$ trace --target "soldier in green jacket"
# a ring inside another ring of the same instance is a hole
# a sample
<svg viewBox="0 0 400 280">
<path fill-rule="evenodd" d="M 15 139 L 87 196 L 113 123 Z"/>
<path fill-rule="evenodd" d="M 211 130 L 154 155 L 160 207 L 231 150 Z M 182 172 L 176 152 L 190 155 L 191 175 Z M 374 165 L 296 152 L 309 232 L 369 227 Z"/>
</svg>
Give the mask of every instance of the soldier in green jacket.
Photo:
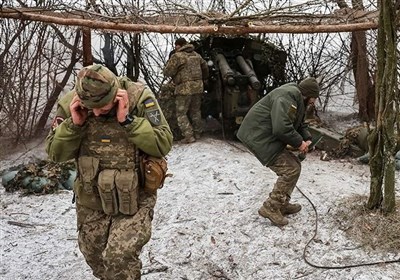
<svg viewBox="0 0 400 280">
<path fill-rule="evenodd" d="M 201 100 L 204 89 L 204 81 L 208 79 L 209 73 L 207 63 L 199 54 L 194 51 L 194 47 L 192 44 L 188 44 L 184 38 L 178 38 L 175 43 L 175 51 L 168 61 L 164 69 L 164 76 L 171 77 L 175 85 L 176 107 L 177 122 L 184 138 L 181 142 L 184 143 L 191 143 L 200 138 L 202 131 L 201 108 Z M 191 122 L 189 120 L 188 115 L 189 115 Z"/>
<path fill-rule="evenodd" d="M 149 192 L 144 189 L 144 175 L 140 172 L 142 159 L 150 156 L 161 159 L 170 151 L 172 144 L 172 134 L 153 93 L 141 83 L 134 83 L 127 78 L 117 77 L 106 67 L 99 65 L 92 65 L 79 70 L 74 89 L 68 93 L 59 101 L 56 115 L 50 132 L 46 139 L 46 150 L 51 160 L 59 162 L 75 159 L 78 173 L 74 186 L 74 193 L 76 200 L 78 236 L 79 247 L 87 262 L 93 271 L 93 275 L 100 279 L 109 280 L 140 279 L 141 262 L 139 256 L 142 248 L 151 238 L 151 224 L 156 198 L 156 192 Z"/>
<path fill-rule="evenodd" d="M 238 131 L 237 136 L 254 154 L 262 164 L 268 167 L 278 175 L 278 178 L 271 193 L 258 212 L 262 217 L 267 218 L 275 225 L 280 226 L 288 225 L 288 220 L 284 215 L 298 213 L 301 209 L 301 205 L 289 203 L 292 193 L 300 175 L 301 169 L 301 163 L 297 156 L 287 149 L 287 144 L 298 149 L 300 153 L 307 153 L 312 138 L 310 133 L 304 123 L 305 109 L 307 105 L 313 103 L 319 95 L 320 89 L 318 83 L 315 78 L 307 78 L 298 84 L 294 83 L 289 83 L 273 90 L 255 104 L 249 111 L 245 117 Z"/>
</svg>

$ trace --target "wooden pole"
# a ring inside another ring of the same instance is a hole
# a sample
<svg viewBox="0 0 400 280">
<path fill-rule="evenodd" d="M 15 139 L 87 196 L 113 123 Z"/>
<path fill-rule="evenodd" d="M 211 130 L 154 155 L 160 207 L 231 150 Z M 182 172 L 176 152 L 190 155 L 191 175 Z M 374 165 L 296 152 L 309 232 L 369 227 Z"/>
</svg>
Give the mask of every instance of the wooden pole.
<svg viewBox="0 0 400 280">
<path fill-rule="evenodd" d="M 47 15 L 29 12 L 20 11 L 4 8 L 0 10 L 0 18 L 10 18 L 22 20 L 27 20 L 58 24 L 61 25 L 87 27 L 92 29 L 111 30 L 126 32 L 168 33 L 197 34 L 236 34 L 240 35 L 254 33 L 322 33 L 349 32 L 374 29 L 377 29 L 377 22 L 372 20 L 367 22 L 360 23 L 338 24 L 315 24 L 309 23 L 302 25 L 291 25 L 267 24 L 263 25 L 260 21 L 253 23 L 248 23 L 245 25 L 213 25 L 207 24 L 199 26 L 180 26 L 160 24 L 135 24 L 83 19 L 77 18 L 67 18 Z"/>
</svg>

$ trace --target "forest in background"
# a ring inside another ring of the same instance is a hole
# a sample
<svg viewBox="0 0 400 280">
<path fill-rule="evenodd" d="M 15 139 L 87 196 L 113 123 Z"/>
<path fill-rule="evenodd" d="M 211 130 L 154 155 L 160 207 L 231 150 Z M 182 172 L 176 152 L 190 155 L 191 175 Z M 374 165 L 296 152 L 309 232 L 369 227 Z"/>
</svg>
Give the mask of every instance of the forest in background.
<svg viewBox="0 0 400 280">
<path fill-rule="evenodd" d="M 103 30 L 96 30 L 31 21 L 2 18 L 0 22 L 1 27 L 0 58 L 0 137 L 19 143 L 43 133 L 55 104 L 60 96 L 72 88 L 76 72 L 84 62 L 87 45 L 81 42 L 88 36 L 92 39 L 90 52 L 94 63 L 104 64 L 118 75 L 125 75 L 134 80 L 144 81 L 157 95 L 164 80 L 161 70 L 164 66 L 176 38 L 182 36 L 189 40 L 199 39 L 204 34 L 174 34 L 122 32 Z M 319 106 L 322 110 L 329 108 L 329 103 L 335 95 L 350 94 L 355 95 L 355 102 L 359 103 L 358 117 L 365 122 L 373 120 L 374 80 L 377 62 L 376 55 L 376 45 L 377 31 L 373 29 L 367 31 L 323 33 L 272 33 L 249 34 L 271 42 L 288 53 L 285 81 L 298 81 L 308 76 L 321 77 L 322 93 Z M 151 14 L 169 16 L 179 14 L 188 16 L 199 15 L 229 15 L 230 19 L 237 18 L 243 22 L 248 18 L 253 19 L 257 16 L 279 16 L 289 24 L 293 18 L 310 18 L 313 14 L 329 15 L 341 13 L 347 9 L 354 10 L 373 11 L 377 9 L 375 1 L 314 1 L 305 2 L 272 0 L 268 1 L 188 1 L 113 1 L 112 5 L 107 1 L 71 1 L 67 4 L 56 1 L 3 1 L 2 7 L 12 7 L 16 9 L 33 8 L 48 11 L 56 9 L 85 13 L 111 20 L 132 14 L 145 17 Z"/>
<path fill-rule="evenodd" d="M 370 195 L 367 205 L 368 209 L 382 209 L 385 214 L 395 211 L 395 173 L 394 156 L 400 148 L 400 104 L 399 89 L 400 73 L 398 37 L 400 17 L 400 2 L 396 0 L 365 1 L 361 0 L 318 0 L 305 2 L 272 0 L 268 1 L 226 1 L 222 0 L 200 1 L 131 1 L 119 0 L 114 2 L 90 0 L 86 1 L 72 1 L 67 4 L 57 1 L 34 1 L 11 0 L 3 1 L 0 7 L 0 90 L 0 137 L 3 143 L 17 144 L 43 134 L 54 106 L 61 95 L 72 87 L 76 70 L 82 66 L 94 63 L 104 64 L 118 75 L 125 75 L 134 80 L 143 80 L 157 95 L 164 80 L 161 72 L 175 37 L 191 33 L 189 40 L 205 34 L 214 34 L 230 36 L 257 36 L 270 41 L 288 53 L 285 81 L 298 81 L 308 76 L 318 77 L 321 81 L 322 92 L 319 106 L 325 110 L 334 94 L 352 94 L 358 105 L 358 119 L 368 124 L 369 161 L 371 174 Z M 9 148 L 4 144 L 1 153 Z M 92 44 L 92 37 L 97 39 Z"/>
</svg>

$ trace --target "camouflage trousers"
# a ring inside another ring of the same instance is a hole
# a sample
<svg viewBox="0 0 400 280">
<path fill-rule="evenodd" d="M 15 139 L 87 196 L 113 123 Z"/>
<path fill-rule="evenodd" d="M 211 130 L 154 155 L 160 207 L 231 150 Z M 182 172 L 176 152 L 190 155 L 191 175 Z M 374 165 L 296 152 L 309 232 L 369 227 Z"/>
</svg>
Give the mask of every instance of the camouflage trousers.
<svg viewBox="0 0 400 280">
<path fill-rule="evenodd" d="M 268 200 L 273 204 L 279 207 L 289 202 L 292 193 L 296 185 L 300 175 L 301 171 L 301 163 L 297 156 L 288 150 L 284 149 L 281 153 L 277 155 L 272 164 L 268 167 L 278 175 L 277 181 L 276 181 L 272 191 L 269 195 Z"/>
<path fill-rule="evenodd" d="M 77 204 L 78 242 L 80 250 L 84 256 L 86 261 L 91 268 L 95 277 L 104 280 L 136 280 L 141 278 L 141 262 L 139 257 L 142 247 L 150 240 L 151 234 L 151 223 L 153 215 L 153 210 L 156 200 L 156 195 L 146 195 L 144 192 L 140 194 L 139 209 L 137 213 L 133 216 L 120 214 L 113 216 L 107 215 L 102 211 L 90 209 L 81 205 Z"/>
<path fill-rule="evenodd" d="M 196 94 L 192 95 L 176 95 L 176 114 L 179 127 L 182 133 L 183 137 L 188 138 L 193 137 L 194 134 L 199 135 L 202 133 L 201 106 L 201 94 Z"/>
</svg>

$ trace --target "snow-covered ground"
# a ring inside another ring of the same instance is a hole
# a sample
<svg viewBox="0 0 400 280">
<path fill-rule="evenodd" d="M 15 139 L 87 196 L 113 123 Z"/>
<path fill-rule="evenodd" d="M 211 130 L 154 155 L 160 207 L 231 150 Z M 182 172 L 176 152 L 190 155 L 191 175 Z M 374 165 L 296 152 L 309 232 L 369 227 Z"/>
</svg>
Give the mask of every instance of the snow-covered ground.
<svg viewBox="0 0 400 280">
<path fill-rule="evenodd" d="M 307 260 L 318 266 L 334 267 L 400 259 L 400 252 L 391 253 L 365 250 L 345 236 L 335 222 L 335 212 L 342 199 L 356 195 L 369 195 L 369 167 L 349 160 L 320 161 L 318 150 L 309 154 L 303 164 L 303 168 L 298 187 L 306 196 L 295 190 L 291 199 L 303 205 L 303 211 L 289 217 L 289 225 L 280 229 L 259 216 L 257 210 L 269 193 L 276 178 L 274 173 L 260 164 L 240 143 L 206 138 L 189 145 L 175 144 L 168 157 L 169 170 L 174 176 L 167 179 L 164 188 L 160 190 L 154 218 L 152 239 L 144 248 L 141 256 L 143 261 L 143 279 L 154 280 L 165 279 L 178 280 L 229 279 L 233 280 L 292 279 L 399 279 L 400 263 L 338 269 L 316 268 L 308 264 L 303 258 L 304 248 L 314 234 L 316 216 L 309 198 L 315 206 L 318 214 L 318 234 L 305 251 Z M 7 280 L 30 279 L 72 279 L 94 279 L 78 248 L 74 206 L 71 202 L 72 194 L 69 190 L 50 195 L 21 197 L 18 193 L 7 193 L 0 186 L 1 208 L 0 230 L 1 234 L 1 250 L 0 279 Z M 15 153 L 0 161 L 0 170 L 34 158 L 45 158 L 43 143 L 28 152 Z M 400 174 L 396 171 L 397 196 L 399 196 Z"/>
</svg>

